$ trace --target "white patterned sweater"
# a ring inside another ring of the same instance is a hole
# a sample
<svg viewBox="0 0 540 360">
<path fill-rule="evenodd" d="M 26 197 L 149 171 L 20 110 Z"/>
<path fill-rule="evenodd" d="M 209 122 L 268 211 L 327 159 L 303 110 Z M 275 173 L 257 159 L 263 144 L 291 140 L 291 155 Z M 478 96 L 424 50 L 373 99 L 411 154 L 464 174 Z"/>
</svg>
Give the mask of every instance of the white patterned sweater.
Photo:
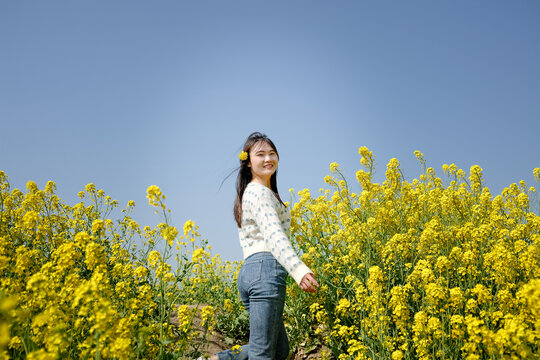
<svg viewBox="0 0 540 360">
<path fill-rule="evenodd" d="M 289 209 L 283 206 L 271 189 L 259 183 L 252 182 L 247 185 L 244 191 L 242 202 L 242 226 L 238 229 L 239 233 L 240 242 L 243 252 L 244 259 L 255 253 L 262 252 L 271 252 L 275 258 L 286 270 L 292 277 L 299 284 L 304 275 L 312 272 L 300 259 L 293 248 L 289 238 L 291 217 Z"/>
</svg>

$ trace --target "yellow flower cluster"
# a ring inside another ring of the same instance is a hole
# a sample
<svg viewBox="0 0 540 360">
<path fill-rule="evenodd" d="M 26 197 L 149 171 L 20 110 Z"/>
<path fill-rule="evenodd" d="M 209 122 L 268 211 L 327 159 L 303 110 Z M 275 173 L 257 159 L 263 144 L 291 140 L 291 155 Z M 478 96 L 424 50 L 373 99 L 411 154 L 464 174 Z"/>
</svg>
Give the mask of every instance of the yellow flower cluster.
<svg viewBox="0 0 540 360">
<path fill-rule="evenodd" d="M 536 189 L 521 181 L 506 188 L 494 197 L 484 183 L 482 168 L 473 165 L 467 173 L 453 164 L 442 166 L 444 177 L 439 177 L 419 150 L 414 153 L 423 170 L 416 180 L 405 181 L 398 159 L 390 159 L 380 183 L 374 179 L 374 154 L 366 147 L 359 148 L 363 169 L 357 171 L 354 187 L 347 182 L 338 163 L 332 163 L 325 181 L 330 186 L 314 196 L 307 188 L 298 192 L 299 199 L 292 202 L 291 239 L 321 284 L 316 296 L 305 294 L 289 278 L 284 320 L 293 347 L 302 346 L 305 353 L 320 346 L 323 359 L 432 359 L 436 358 L 471 359 L 533 359 L 540 351 L 540 217 L 534 213 Z M 162 210 L 163 221 L 154 228 L 142 227 L 129 216 L 136 203 L 129 201 L 119 221 L 107 218 L 119 204 L 90 182 L 79 194 L 81 202 L 68 206 L 55 194 L 56 185 L 49 181 L 42 191 L 32 180 L 26 184 L 26 192 L 10 188 L 6 174 L 0 171 L 0 358 L 29 359 L 100 358 L 136 359 L 159 358 L 195 358 L 205 354 L 204 341 L 212 331 L 218 331 L 237 344 L 247 341 L 250 320 L 235 289 L 240 263 L 222 260 L 201 237 L 198 227 L 190 219 L 178 228 L 172 226 L 161 189 L 153 184 L 146 190 L 150 205 Z M 540 181 L 540 167 L 532 170 L 536 181 Z"/>
<path fill-rule="evenodd" d="M 165 200 L 165 196 L 161 191 L 159 187 L 155 185 L 152 185 L 147 188 L 147 197 L 149 201 L 149 204 L 155 207 L 160 207 L 160 206 L 164 209 L 165 209 L 165 205 L 163 204 L 163 200 Z"/>
<path fill-rule="evenodd" d="M 532 199 L 536 196 L 536 189 L 522 182 L 506 187 L 500 195 L 493 196 L 484 183 L 482 169 L 476 165 L 471 167 L 468 174 L 453 164 L 442 166 L 445 177 L 438 177 L 434 169 L 427 166 L 424 154 L 414 151 L 423 169 L 417 180 L 405 181 L 397 159 L 391 159 L 380 182 L 374 180 L 374 155 L 364 146 L 359 151 L 364 169 L 355 173 L 359 185 L 354 187 L 347 183 L 337 162 L 330 165 L 332 175 L 325 178 L 332 190 L 321 189 L 320 196 L 314 196 L 306 189 L 298 192 L 299 197 L 292 207 L 292 237 L 308 266 L 315 271 L 322 286 L 315 297 L 307 296 L 293 286 L 289 287 L 286 320 L 295 325 L 288 328 L 293 340 L 326 344 L 336 359 L 429 359 L 442 358 L 467 359 L 502 358 L 528 359 L 537 357 L 540 349 L 540 217 L 531 210 Z M 540 180 L 540 168 L 533 171 L 536 181 Z"/>
<path fill-rule="evenodd" d="M 201 355 L 201 349 L 194 348 L 192 340 L 199 332 L 192 326 L 195 315 L 192 311 L 178 311 L 177 322 L 171 323 L 170 315 L 178 304 L 193 299 L 182 296 L 181 292 L 195 292 L 189 287 L 196 283 L 188 270 L 205 263 L 206 253 L 195 240 L 197 227 L 190 221 L 185 226 L 193 240 L 189 244 L 180 242 L 178 231 L 167 218 L 154 229 L 147 227 L 142 228 L 128 216 L 135 204 L 131 200 L 123 211 L 125 217 L 115 222 L 107 217 L 119 203 L 89 183 L 78 197 L 86 200 L 72 206 L 65 204 L 55 193 L 56 185 L 49 181 L 43 191 L 33 182 L 28 182 L 26 193 L 10 187 L 6 174 L 0 170 L 0 358 L 24 359 L 63 359 L 94 358 L 137 359 L 195 357 Z M 164 196 L 156 185 L 148 188 L 149 204 L 165 209 Z M 215 323 L 214 307 L 208 306 L 200 309 L 205 331 L 210 331 Z M 167 262 L 173 254 L 173 245 L 179 255 L 175 269 Z M 188 256 L 191 252 L 198 261 L 195 265 Z"/>
</svg>

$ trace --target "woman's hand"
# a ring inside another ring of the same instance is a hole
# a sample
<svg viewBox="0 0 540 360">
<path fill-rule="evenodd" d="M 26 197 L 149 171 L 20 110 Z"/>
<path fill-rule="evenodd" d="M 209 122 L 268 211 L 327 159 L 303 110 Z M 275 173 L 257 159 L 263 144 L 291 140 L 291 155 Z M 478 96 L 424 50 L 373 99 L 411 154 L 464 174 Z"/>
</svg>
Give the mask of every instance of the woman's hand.
<svg viewBox="0 0 540 360">
<path fill-rule="evenodd" d="M 299 285 L 302 290 L 309 293 L 314 293 L 316 292 L 319 285 L 313 273 L 307 273 L 302 279 Z"/>
</svg>

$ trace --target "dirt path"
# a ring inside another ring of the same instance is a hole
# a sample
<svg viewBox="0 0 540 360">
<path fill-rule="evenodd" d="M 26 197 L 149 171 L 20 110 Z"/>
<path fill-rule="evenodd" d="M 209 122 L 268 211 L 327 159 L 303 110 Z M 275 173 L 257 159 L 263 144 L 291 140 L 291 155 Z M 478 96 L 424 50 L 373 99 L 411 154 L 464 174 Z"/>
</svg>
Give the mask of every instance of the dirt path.
<svg viewBox="0 0 540 360">
<path fill-rule="evenodd" d="M 203 340 L 203 335 L 204 331 L 201 325 L 200 311 L 197 311 L 193 319 L 193 328 L 199 332 L 199 337 L 193 340 L 195 347 L 199 348 L 202 353 L 208 355 L 212 355 L 224 350 L 228 349 L 232 346 L 225 341 L 225 337 L 216 331 L 211 331 Z M 323 346 L 323 347 L 307 352 L 307 353 L 300 347 L 291 352 L 289 359 L 292 360 L 301 360 L 320 359 L 322 358 L 321 354 L 327 348 Z M 175 312 L 171 317 L 171 323 L 178 325 L 178 319 Z M 187 305 L 191 309 L 197 308 L 200 309 L 205 305 L 200 305 L 196 306 L 192 305 Z"/>
</svg>

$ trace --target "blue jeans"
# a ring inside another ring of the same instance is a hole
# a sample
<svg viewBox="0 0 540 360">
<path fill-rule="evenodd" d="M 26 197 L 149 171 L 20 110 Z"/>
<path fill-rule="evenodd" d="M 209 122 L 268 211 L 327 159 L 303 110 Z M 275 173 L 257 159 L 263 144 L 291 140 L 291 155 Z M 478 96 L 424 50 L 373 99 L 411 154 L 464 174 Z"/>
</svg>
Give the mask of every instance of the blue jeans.
<svg viewBox="0 0 540 360">
<path fill-rule="evenodd" d="M 228 359 L 233 360 L 247 359 L 252 360 L 266 359 L 271 360 L 285 360 L 289 352 L 289 344 L 283 321 L 283 309 L 285 300 L 287 272 L 269 252 L 260 252 L 252 255 L 245 259 L 237 279 L 237 284 L 242 301 L 249 314 L 250 320 L 250 329 L 249 344 L 242 346 L 239 353 L 229 350 L 223 351 L 217 354 L 220 360 Z"/>
</svg>

